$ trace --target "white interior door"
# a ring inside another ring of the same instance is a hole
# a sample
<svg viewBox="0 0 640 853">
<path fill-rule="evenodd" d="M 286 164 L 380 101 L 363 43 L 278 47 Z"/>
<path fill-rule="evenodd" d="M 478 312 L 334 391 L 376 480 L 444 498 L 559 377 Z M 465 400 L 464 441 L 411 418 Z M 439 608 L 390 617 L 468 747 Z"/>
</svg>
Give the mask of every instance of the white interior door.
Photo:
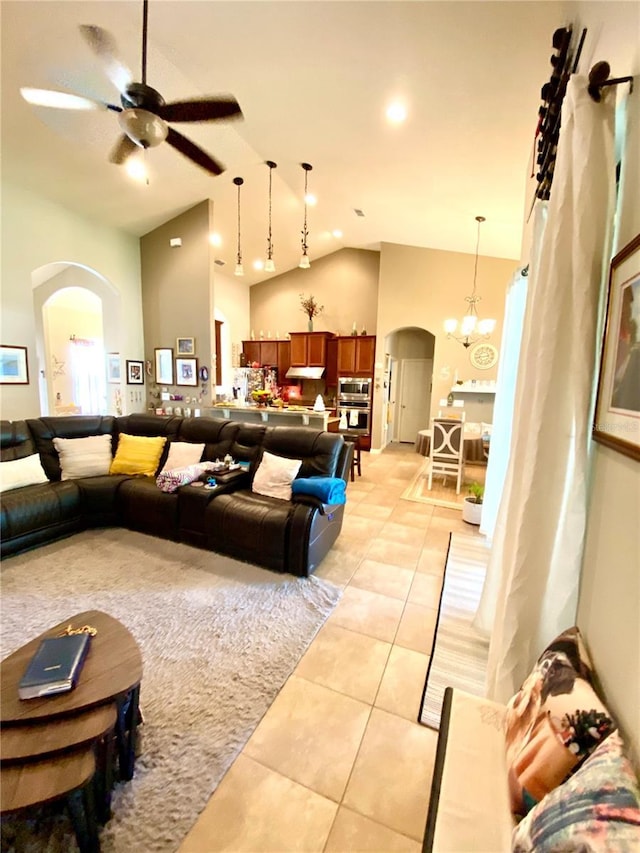
<svg viewBox="0 0 640 853">
<path fill-rule="evenodd" d="M 403 359 L 400 363 L 400 370 L 399 385 L 397 397 L 398 401 L 397 410 L 399 415 L 398 420 L 397 440 L 401 442 L 415 442 L 418 431 L 429 427 L 429 417 L 433 363 L 433 359 Z"/>
</svg>

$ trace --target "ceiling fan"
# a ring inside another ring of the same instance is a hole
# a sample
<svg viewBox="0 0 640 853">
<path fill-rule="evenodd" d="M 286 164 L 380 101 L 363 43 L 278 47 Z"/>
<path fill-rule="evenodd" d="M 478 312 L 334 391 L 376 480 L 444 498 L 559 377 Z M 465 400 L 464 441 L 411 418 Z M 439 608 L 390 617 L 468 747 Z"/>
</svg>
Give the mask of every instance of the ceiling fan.
<svg viewBox="0 0 640 853">
<path fill-rule="evenodd" d="M 169 122 L 197 122 L 220 121 L 242 118 L 242 111 L 233 96 L 207 97 L 166 103 L 161 94 L 146 84 L 148 0 L 143 0 L 143 13 L 141 83 L 134 82 L 130 70 L 118 56 L 115 40 L 111 34 L 98 26 L 80 25 L 80 32 L 89 46 L 102 62 L 106 75 L 120 93 L 121 106 L 94 100 L 77 95 L 56 91 L 23 87 L 20 91 L 25 100 L 39 106 L 83 110 L 110 110 L 118 113 L 118 120 L 123 133 L 110 153 L 109 161 L 121 165 L 137 150 L 156 146 L 165 141 L 193 162 L 211 174 L 218 175 L 225 170 L 222 165 L 193 142 L 169 126 Z"/>
</svg>

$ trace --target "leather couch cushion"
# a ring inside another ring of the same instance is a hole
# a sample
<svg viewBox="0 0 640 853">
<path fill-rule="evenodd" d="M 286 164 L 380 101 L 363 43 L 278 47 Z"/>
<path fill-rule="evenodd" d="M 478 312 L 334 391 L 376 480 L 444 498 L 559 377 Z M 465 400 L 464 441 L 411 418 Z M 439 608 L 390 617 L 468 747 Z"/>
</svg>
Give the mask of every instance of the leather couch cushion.
<svg viewBox="0 0 640 853">
<path fill-rule="evenodd" d="M 313 428 L 279 426 L 267 428 L 263 444 L 263 451 L 267 451 L 273 454 L 303 460 L 298 476 L 303 477 L 319 476 L 332 477 L 338 473 L 338 466 L 344 446 L 344 439 L 338 434 L 320 431 Z"/>
<path fill-rule="evenodd" d="M 17 488 L 48 482 L 46 475 L 41 464 L 39 454 L 33 454 L 33 455 L 10 461 L 0 462 L 0 493 Z"/>
<path fill-rule="evenodd" d="M 3 494 L 1 506 L 1 524 L 3 541 L 56 526 L 66 522 L 77 521 L 78 530 L 81 525 L 80 491 L 73 481 L 66 481 L 29 486 L 12 490 Z"/>
<path fill-rule="evenodd" d="M 88 477 L 75 481 L 79 489 L 82 513 L 89 526 L 95 524 L 120 523 L 117 499 L 117 492 L 121 484 L 131 478 L 126 475 L 107 475 L 102 476 Z"/>
<path fill-rule="evenodd" d="M 117 491 L 117 506 L 125 526 L 137 530 L 164 538 L 178 539 L 178 493 L 168 494 L 160 491 L 156 485 L 155 480 L 146 478 L 133 478 L 125 481 L 120 485 Z"/>
<path fill-rule="evenodd" d="M 280 571 L 286 570 L 286 560 L 289 531 L 289 518 L 293 505 L 289 502 L 257 494 L 247 490 L 241 490 L 235 493 L 218 495 L 208 504 L 205 515 L 205 527 L 207 534 L 207 546 L 213 550 Z"/>
<path fill-rule="evenodd" d="M 53 443 L 53 437 L 70 438 L 76 438 L 113 433 L 115 420 L 112 416 L 61 416 L 57 417 L 44 417 L 37 419 L 30 419 L 26 421 L 28 427 L 32 434 L 37 451 L 40 455 L 42 465 L 49 480 L 56 481 L 61 479 L 61 470 L 58 453 Z"/>
<path fill-rule="evenodd" d="M 22 458 L 32 455 L 36 452 L 35 444 L 25 421 L 14 421 L 2 420 L 0 423 L 0 461 L 4 462 Z"/>
</svg>

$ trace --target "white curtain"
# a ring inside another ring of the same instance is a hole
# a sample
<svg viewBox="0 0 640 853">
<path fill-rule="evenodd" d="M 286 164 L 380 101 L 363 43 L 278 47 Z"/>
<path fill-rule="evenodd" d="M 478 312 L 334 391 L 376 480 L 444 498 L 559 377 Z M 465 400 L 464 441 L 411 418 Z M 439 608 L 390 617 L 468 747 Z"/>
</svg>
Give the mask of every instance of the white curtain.
<svg viewBox="0 0 640 853">
<path fill-rule="evenodd" d="M 520 267 L 516 272 L 507 290 L 501 346 L 500 360 L 497 378 L 490 451 L 487 466 L 480 530 L 490 541 L 493 536 L 500 499 L 502 494 L 510 450 L 515 390 L 527 289 L 528 275 Z M 481 621 L 476 627 L 482 627 Z"/>
<path fill-rule="evenodd" d="M 613 109 L 610 92 L 597 104 L 588 96 L 586 79 L 575 76 L 568 82 L 547 223 L 542 241 L 539 263 L 531 270 L 516 391 L 511 450 L 502 500 L 499 508 L 488 572 L 500 577 L 492 623 L 487 680 L 487 695 L 504 702 L 515 692 L 542 649 L 557 633 L 574 624 L 586 518 L 588 462 L 598 347 L 599 315 L 604 272 L 608 262 L 614 198 Z"/>
</svg>

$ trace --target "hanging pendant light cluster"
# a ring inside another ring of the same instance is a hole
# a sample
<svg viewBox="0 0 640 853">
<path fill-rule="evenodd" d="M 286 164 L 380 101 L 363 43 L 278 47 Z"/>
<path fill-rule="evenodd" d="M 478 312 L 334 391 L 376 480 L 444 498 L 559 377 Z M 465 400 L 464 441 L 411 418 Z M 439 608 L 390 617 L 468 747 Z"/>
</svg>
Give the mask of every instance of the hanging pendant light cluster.
<svg viewBox="0 0 640 853">
<path fill-rule="evenodd" d="M 275 264 L 273 260 L 272 225 L 272 179 L 273 169 L 277 168 L 277 164 L 269 159 L 266 164 L 269 168 L 268 212 L 268 228 L 267 251 L 267 258 L 264 267 L 264 272 L 275 272 Z"/>
<path fill-rule="evenodd" d="M 466 349 L 481 339 L 487 339 L 495 329 L 496 319 L 480 319 L 477 312 L 477 304 L 481 301 L 481 297 L 476 294 L 477 273 L 479 252 L 480 226 L 486 219 L 482 216 L 476 216 L 477 225 L 477 237 L 473 285 L 472 294 L 464 298 L 469 305 L 468 309 L 459 324 L 456 319 L 445 319 L 444 327 L 447 337 L 459 341 Z M 459 334 L 455 334 L 459 327 Z"/>
<path fill-rule="evenodd" d="M 308 254 L 308 242 L 307 213 L 308 185 L 308 174 L 313 168 L 309 163 L 301 163 L 301 166 L 305 173 L 304 186 L 304 219 L 301 242 L 302 250 L 302 255 L 299 264 L 299 268 L 306 269 L 310 267 L 310 260 Z"/>
<path fill-rule="evenodd" d="M 234 274 L 239 277 L 244 275 L 242 260 L 241 241 L 241 202 L 240 198 L 241 192 L 241 186 L 243 185 L 244 181 L 242 177 L 234 177 L 233 182 L 237 187 L 237 252 L 235 272 Z"/>
</svg>

